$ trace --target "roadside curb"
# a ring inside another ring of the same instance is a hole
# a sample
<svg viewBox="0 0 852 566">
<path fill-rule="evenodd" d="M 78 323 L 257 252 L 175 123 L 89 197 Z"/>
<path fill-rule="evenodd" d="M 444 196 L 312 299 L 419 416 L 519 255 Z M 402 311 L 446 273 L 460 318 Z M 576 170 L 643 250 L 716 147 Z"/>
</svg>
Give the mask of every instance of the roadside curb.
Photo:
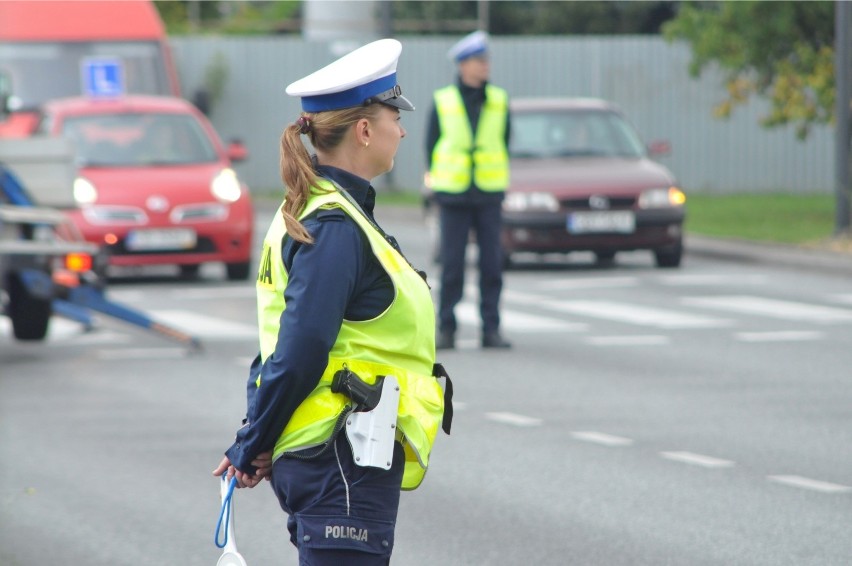
<svg viewBox="0 0 852 566">
<path fill-rule="evenodd" d="M 708 237 L 686 234 L 685 239 L 685 252 L 687 257 L 691 255 L 715 258 L 727 261 L 771 265 L 800 270 L 817 271 L 842 275 L 852 275 L 852 253 L 848 253 L 806 248 L 790 245 Z"/>
</svg>

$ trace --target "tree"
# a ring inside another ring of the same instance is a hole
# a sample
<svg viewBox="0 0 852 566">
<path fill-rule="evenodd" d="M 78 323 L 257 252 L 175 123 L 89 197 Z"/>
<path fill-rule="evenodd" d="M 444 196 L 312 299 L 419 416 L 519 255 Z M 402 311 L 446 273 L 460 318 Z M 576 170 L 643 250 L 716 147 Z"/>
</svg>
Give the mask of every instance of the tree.
<svg viewBox="0 0 852 566">
<path fill-rule="evenodd" d="M 489 32 L 494 35 L 628 34 L 658 34 L 663 22 L 673 17 L 676 3 L 668 1 L 586 1 L 582 2 L 561 0 L 490 0 L 487 7 Z M 446 33 L 455 34 L 473 30 L 477 26 L 481 3 L 474 0 L 458 0 L 451 2 L 436 0 L 392 0 L 392 29 L 397 32 L 422 33 Z"/>
<path fill-rule="evenodd" d="M 417 33 L 457 34 L 472 31 L 479 26 L 483 7 L 488 19 L 488 31 L 494 35 L 627 34 L 659 34 L 662 23 L 672 18 L 677 3 L 664 0 L 627 1 L 507 0 L 481 2 L 477 0 L 377 0 L 377 12 L 390 11 L 390 32 L 396 34 Z M 170 34 L 205 33 L 211 32 L 236 35 L 290 32 L 298 32 L 301 23 L 299 16 L 305 2 L 298 0 L 154 0 Z"/>
<path fill-rule="evenodd" d="M 805 139 L 812 125 L 831 122 L 834 117 L 835 80 L 833 67 L 834 55 L 834 3 L 830 1 L 787 1 L 779 2 L 746 1 L 742 2 L 690 2 L 681 4 L 676 17 L 662 25 L 664 36 L 670 41 L 681 39 L 691 43 L 692 56 L 688 72 L 695 78 L 714 62 L 723 73 L 728 97 L 714 109 L 719 117 L 728 117 L 736 106 L 745 102 L 753 95 L 767 97 L 771 104 L 771 111 L 760 121 L 767 128 L 792 123 L 799 139 Z"/>
<path fill-rule="evenodd" d="M 298 31 L 290 23 L 298 16 L 301 3 L 297 0 L 254 0 L 237 2 L 221 0 L 153 0 L 170 36 L 193 33 L 212 33 L 234 35 L 262 35 L 278 33 L 285 31 Z"/>
</svg>

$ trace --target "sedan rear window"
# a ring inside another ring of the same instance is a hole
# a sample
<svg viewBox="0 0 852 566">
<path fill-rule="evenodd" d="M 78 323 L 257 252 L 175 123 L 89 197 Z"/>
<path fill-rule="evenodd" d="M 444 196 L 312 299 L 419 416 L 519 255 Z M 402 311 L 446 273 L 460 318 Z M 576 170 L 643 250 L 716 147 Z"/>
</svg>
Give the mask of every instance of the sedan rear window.
<svg viewBox="0 0 852 566">
<path fill-rule="evenodd" d="M 520 158 L 529 157 L 533 158 L 597 156 L 606 157 L 643 157 L 645 150 L 640 138 L 627 121 L 615 112 L 584 110 L 539 110 L 533 111 L 514 112 L 512 116 L 512 135 L 510 143 L 510 156 Z"/>
<path fill-rule="evenodd" d="M 175 114 L 125 113 L 78 116 L 65 119 L 62 126 L 62 133 L 75 142 L 78 164 L 82 166 L 105 167 L 132 166 L 162 166 L 212 162 L 217 161 L 217 154 L 201 125 L 191 115 Z"/>
</svg>

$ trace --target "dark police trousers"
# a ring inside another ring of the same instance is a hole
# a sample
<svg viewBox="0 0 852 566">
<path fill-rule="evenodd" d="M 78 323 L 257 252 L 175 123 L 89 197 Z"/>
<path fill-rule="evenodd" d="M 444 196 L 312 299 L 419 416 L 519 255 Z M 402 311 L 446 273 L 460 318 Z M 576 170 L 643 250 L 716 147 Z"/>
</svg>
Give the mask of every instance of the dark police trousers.
<svg viewBox="0 0 852 566">
<path fill-rule="evenodd" d="M 310 460 L 303 460 L 281 457 L 273 465 L 271 484 L 283 510 L 289 515 L 287 524 L 291 541 L 299 550 L 299 566 L 386 566 L 390 562 L 404 466 L 404 453 L 401 443 L 395 443 L 393 462 L 390 470 L 355 465 L 345 432 L 340 432 L 332 447 L 322 455 Z"/>
<path fill-rule="evenodd" d="M 440 205 L 440 230 L 441 234 L 440 257 L 442 266 L 438 321 L 440 332 L 455 333 L 457 325 L 453 309 L 462 298 L 464 289 L 465 255 L 470 231 L 474 230 L 478 249 L 479 288 L 480 292 L 480 314 L 482 321 L 482 330 L 484 334 L 495 332 L 499 329 L 500 321 L 498 309 L 502 283 L 503 254 L 500 241 L 501 223 L 501 202 L 470 205 Z"/>
</svg>

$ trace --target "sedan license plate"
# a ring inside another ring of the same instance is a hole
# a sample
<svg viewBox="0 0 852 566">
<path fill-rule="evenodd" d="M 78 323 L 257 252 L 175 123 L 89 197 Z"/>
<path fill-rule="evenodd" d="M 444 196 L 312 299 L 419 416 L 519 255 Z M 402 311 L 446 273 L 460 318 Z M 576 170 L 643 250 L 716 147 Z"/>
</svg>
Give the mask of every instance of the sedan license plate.
<svg viewBox="0 0 852 566">
<path fill-rule="evenodd" d="M 162 250 L 176 250 L 193 248 L 196 244 L 197 239 L 196 232 L 191 229 L 153 229 L 149 230 L 139 230 L 131 231 L 126 238 L 125 245 L 128 250 L 133 251 Z"/>
<path fill-rule="evenodd" d="M 593 211 L 591 212 L 578 212 L 569 214 L 567 218 L 567 230 L 573 234 L 602 233 L 631 233 L 635 231 L 635 214 L 631 211 Z"/>
</svg>

